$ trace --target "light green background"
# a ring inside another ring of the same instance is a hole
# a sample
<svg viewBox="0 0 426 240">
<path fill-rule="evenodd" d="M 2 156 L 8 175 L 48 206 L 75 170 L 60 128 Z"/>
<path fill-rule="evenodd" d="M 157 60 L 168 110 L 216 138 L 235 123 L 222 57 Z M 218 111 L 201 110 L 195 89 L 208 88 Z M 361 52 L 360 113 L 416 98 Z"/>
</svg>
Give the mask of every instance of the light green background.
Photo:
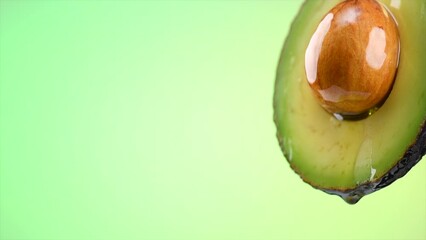
<svg viewBox="0 0 426 240">
<path fill-rule="evenodd" d="M 299 179 L 288 166 L 278 146 L 273 123 L 272 97 L 276 65 L 284 39 L 302 1 L 0 1 L 0 239 L 290 239 L 426 239 L 426 160 L 422 161 L 403 178 L 387 188 L 364 198 L 352 207 L 339 198 L 313 189 Z"/>
</svg>

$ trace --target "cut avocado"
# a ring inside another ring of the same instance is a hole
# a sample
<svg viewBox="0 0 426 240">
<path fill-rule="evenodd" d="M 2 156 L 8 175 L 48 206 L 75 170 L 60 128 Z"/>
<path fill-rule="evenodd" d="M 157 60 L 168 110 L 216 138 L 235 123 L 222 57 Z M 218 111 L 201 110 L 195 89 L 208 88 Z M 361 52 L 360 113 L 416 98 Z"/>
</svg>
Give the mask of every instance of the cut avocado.
<svg viewBox="0 0 426 240">
<path fill-rule="evenodd" d="M 311 38 L 319 23 L 326 13 L 342 0 L 307 0 L 303 5 L 293 23 L 282 52 L 277 71 L 274 96 L 274 120 L 277 127 L 277 137 L 284 155 L 295 172 L 299 174 L 303 180 L 318 189 L 340 196 L 349 203 L 356 203 L 361 197 L 385 187 L 406 174 L 422 157 L 426 151 L 426 72 L 425 68 L 426 56 L 426 45 L 423 40 L 426 36 L 426 0 L 406 1 L 384 0 L 379 2 L 385 5 L 394 16 L 398 24 L 401 45 L 398 71 L 392 90 L 383 105 L 372 115 L 356 121 L 339 120 L 325 111 L 317 102 L 306 79 L 304 64 L 305 52 Z"/>
</svg>

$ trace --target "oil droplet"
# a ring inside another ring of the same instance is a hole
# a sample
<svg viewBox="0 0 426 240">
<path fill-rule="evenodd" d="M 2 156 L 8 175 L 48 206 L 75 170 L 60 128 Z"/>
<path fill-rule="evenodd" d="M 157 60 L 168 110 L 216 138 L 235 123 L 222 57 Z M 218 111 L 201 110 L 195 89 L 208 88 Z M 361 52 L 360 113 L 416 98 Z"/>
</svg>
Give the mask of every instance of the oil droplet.
<svg viewBox="0 0 426 240">
<path fill-rule="evenodd" d="M 344 119 L 342 115 L 337 113 L 335 113 L 333 114 L 336 119 L 340 121 L 343 121 Z"/>
<path fill-rule="evenodd" d="M 331 116 L 330 116 L 329 120 L 331 125 L 335 128 L 339 128 L 342 124 L 342 122 L 344 119 L 342 115 L 336 113 Z"/>
<path fill-rule="evenodd" d="M 361 191 L 354 191 L 344 192 L 333 190 L 323 190 L 326 192 L 330 194 L 336 195 L 340 197 L 346 202 L 349 204 L 356 204 L 361 198 L 367 194 L 368 194 L 368 191 L 366 191 L 363 189 L 359 190 Z"/>
<path fill-rule="evenodd" d="M 376 170 L 375 168 L 371 167 L 371 172 L 370 170 L 371 173 L 369 181 L 372 181 L 373 180 L 375 176 Z"/>
<path fill-rule="evenodd" d="M 352 194 L 348 194 L 347 196 L 341 198 L 344 200 L 349 204 L 356 204 L 364 195 L 353 194 L 352 196 Z"/>
<path fill-rule="evenodd" d="M 391 1 L 390 5 L 394 8 L 399 9 L 401 4 L 401 0 L 391 0 Z"/>
<path fill-rule="evenodd" d="M 372 161 L 373 147 L 373 143 L 371 139 L 368 138 L 364 140 L 364 141 L 361 145 L 357 155 L 356 157 L 354 169 L 354 179 L 357 184 L 362 184 L 370 180 L 372 175 Z M 373 177 L 375 172 L 374 170 Z"/>
</svg>

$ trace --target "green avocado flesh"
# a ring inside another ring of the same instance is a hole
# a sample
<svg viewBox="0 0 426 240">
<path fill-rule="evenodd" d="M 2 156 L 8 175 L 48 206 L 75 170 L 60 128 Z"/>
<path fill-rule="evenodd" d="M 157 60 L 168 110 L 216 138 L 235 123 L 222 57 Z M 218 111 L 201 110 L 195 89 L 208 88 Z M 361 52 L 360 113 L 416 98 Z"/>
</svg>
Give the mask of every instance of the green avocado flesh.
<svg viewBox="0 0 426 240">
<path fill-rule="evenodd" d="M 381 107 L 372 115 L 363 119 L 354 121 L 340 121 L 326 111 L 318 104 L 306 79 L 304 64 L 305 51 L 312 36 L 321 20 L 340 0 L 306 0 L 293 23 L 282 52 L 277 71 L 274 98 L 274 120 L 276 124 L 279 143 L 288 162 L 304 181 L 317 188 L 333 194 L 338 194 L 350 203 L 355 203 L 363 196 L 391 183 L 397 178 L 403 176 L 425 153 L 426 86 L 426 0 L 380 0 L 394 16 L 398 24 L 401 44 L 399 67 L 392 91 Z M 377 187 L 381 181 L 383 186 Z"/>
</svg>

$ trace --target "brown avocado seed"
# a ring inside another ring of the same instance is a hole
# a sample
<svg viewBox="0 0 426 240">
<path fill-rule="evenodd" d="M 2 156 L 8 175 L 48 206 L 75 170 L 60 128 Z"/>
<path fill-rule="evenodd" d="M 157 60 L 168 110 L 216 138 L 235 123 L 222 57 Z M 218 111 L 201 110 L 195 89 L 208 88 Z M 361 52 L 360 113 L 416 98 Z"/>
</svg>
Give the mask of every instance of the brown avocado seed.
<svg viewBox="0 0 426 240">
<path fill-rule="evenodd" d="M 345 116 L 357 116 L 368 112 L 385 101 L 392 87 L 398 65 L 400 43 L 397 23 L 389 11 L 375 0 L 347 0 L 340 3 L 328 12 L 319 24 L 308 45 L 305 55 L 305 69 L 308 82 L 321 106 L 332 114 L 339 114 Z"/>
</svg>

